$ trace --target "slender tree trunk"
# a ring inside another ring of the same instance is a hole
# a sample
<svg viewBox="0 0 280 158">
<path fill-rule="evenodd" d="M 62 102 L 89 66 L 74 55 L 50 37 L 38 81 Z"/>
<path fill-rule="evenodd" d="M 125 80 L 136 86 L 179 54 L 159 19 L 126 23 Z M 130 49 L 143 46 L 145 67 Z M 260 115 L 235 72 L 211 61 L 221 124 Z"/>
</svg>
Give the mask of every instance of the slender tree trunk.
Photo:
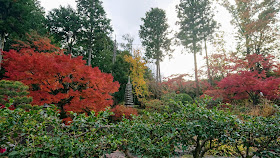
<svg viewBox="0 0 280 158">
<path fill-rule="evenodd" d="M 92 44 L 93 46 L 93 41 L 92 36 L 94 35 L 90 35 L 89 47 L 88 52 L 89 53 L 88 56 L 88 66 L 91 66 L 92 50 L 93 48 Z M 91 33 L 93 33 L 93 27 L 91 27 Z"/>
<path fill-rule="evenodd" d="M 71 55 L 73 55 L 72 52 L 73 54 L 72 49 L 73 45 L 71 41 L 69 44 L 68 42 L 68 46 L 67 50 L 68 52 L 67 53 Z"/>
<path fill-rule="evenodd" d="M 115 38 L 114 46 L 113 57 L 112 61 L 113 65 L 114 65 L 116 61 L 116 55 L 117 47 L 116 36 Z"/>
<path fill-rule="evenodd" d="M 207 48 L 206 38 L 204 38 L 205 48 L 206 60 L 207 70 L 209 83 L 212 87 L 213 84 L 212 77 L 210 71 L 209 62 Z"/>
<path fill-rule="evenodd" d="M 158 62 L 159 75 L 159 81 L 161 84 L 161 77 L 160 66 L 160 62 Z"/>
<path fill-rule="evenodd" d="M 89 44 L 90 44 L 89 48 L 88 52 L 89 50 L 88 61 L 88 66 L 91 66 L 91 61 L 92 53 L 93 49 L 92 51 L 93 47 L 93 39 L 94 41 L 93 37 L 94 29 L 94 25 L 93 27 L 91 23 L 90 30 L 90 38 L 89 36 L 90 39 Z M 95 9 L 95 1 L 93 1 L 93 7 L 91 8 Z M 91 18 L 95 18 L 94 17 L 90 17 L 90 18 L 90 22 L 92 19 Z"/>
<path fill-rule="evenodd" d="M 250 51 L 249 42 L 249 38 L 246 34 L 245 38 L 246 52 L 247 55 L 250 55 Z"/>
<path fill-rule="evenodd" d="M 2 67 L 1 68 L 2 62 L 2 52 L 4 48 L 5 39 L 5 35 L 1 35 L 0 40 L 0 71 Z"/>
<path fill-rule="evenodd" d="M 194 57 L 194 61 L 195 71 L 195 75 L 196 89 L 196 97 L 199 97 L 199 89 L 198 74 L 197 63 L 196 52 L 197 54 L 196 49 L 196 44 L 197 43 L 193 42 L 193 49 L 194 53 L 193 51 Z"/>
<path fill-rule="evenodd" d="M 91 66 L 91 61 L 92 53 L 92 49 L 87 50 L 89 51 L 88 60 L 88 66 Z"/>
<path fill-rule="evenodd" d="M 159 62 L 157 58 L 156 61 L 156 82 L 159 82 Z"/>
</svg>

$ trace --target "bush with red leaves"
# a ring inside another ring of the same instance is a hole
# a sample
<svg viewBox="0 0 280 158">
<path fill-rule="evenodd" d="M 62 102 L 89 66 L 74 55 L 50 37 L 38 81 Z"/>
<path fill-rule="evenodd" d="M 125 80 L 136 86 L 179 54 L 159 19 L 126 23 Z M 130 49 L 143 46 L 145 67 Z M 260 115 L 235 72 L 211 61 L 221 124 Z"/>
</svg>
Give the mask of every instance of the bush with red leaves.
<svg viewBox="0 0 280 158">
<path fill-rule="evenodd" d="M 113 120 L 121 120 L 124 114 L 125 116 L 125 118 L 130 118 L 128 119 L 132 118 L 131 115 L 131 114 L 134 115 L 138 115 L 138 113 L 136 109 L 131 107 L 127 107 L 123 105 L 118 105 L 116 106 L 110 110 L 115 114 L 112 116 Z"/>
</svg>

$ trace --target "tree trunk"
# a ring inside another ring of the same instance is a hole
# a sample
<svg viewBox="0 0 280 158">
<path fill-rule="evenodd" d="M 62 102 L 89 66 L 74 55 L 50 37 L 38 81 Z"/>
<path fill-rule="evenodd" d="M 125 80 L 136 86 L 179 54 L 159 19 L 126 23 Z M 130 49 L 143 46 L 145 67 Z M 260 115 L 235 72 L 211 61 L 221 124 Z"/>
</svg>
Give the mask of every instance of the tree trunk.
<svg viewBox="0 0 280 158">
<path fill-rule="evenodd" d="M 93 38 L 94 28 L 91 24 L 90 29 L 90 31 L 89 40 L 90 38 L 89 43 L 89 48 L 88 52 L 89 50 L 88 61 L 88 66 L 91 66 L 91 61 L 92 53 L 93 49 L 92 51 L 93 47 L 93 43 L 94 39 Z M 95 10 L 94 3 L 95 1 L 93 1 L 93 7 Z"/>
<path fill-rule="evenodd" d="M 160 60 L 156 59 L 156 81 L 158 84 L 159 80 L 159 61 Z"/>
<path fill-rule="evenodd" d="M 199 158 L 201 150 L 200 141 L 199 136 L 196 141 L 196 147 L 194 151 L 193 152 L 193 157 L 195 158 Z"/>
<path fill-rule="evenodd" d="M 161 84 L 161 77 L 160 66 L 160 62 L 158 62 L 159 75 L 159 81 Z"/>
<path fill-rule="evenodd" d="M 92 53 L 92 49 L 89 49 L 91 50 L 87 50 L 89 51 L 88 60 L 88 66 L 91 66 L 91 61 Z"/>
<path fill-rule="evenodd" d="M 250 55 L 250 51 L 249 42 L 249 38 L 246 34 L 245 38 L 246 52 L 247 55 Z"/>
<path fill-rule="evenodd" d="M 1 35 L 0 40 L 0 71 L 2 67 L 1 68 L 2 62 L 2 52 L 4 48 L 5 39 L 5 35 Z"/>
<path fill-rule="evenodd" d="M 194 61 L 195 71 L 195 75 L 196 89 L 196 97 L 199 97 L 199 89 L 198 74 L 197 65 L 196 50 L 196 44 L 194 41 L 193 45 L 193 49 L 194 53 L 193 51 L 194 57 Z"/>
<path fill-rule="evenodd" d="M 116 38 L 115 36 L 114 48 L 112 61 L 113 65 L 114 65 L 116 61 L 116 57 L 117 45 Z"/>
<path fill-rule="evenodd" d="M 210 71 L 209 63 L 208 56 L 207 47 L 206 38 L 204 39 L 205 47 L 206 60 L 207 70 L 209 83 L 212 87 L 213 84 L 212 77 Z"/>
</svg>

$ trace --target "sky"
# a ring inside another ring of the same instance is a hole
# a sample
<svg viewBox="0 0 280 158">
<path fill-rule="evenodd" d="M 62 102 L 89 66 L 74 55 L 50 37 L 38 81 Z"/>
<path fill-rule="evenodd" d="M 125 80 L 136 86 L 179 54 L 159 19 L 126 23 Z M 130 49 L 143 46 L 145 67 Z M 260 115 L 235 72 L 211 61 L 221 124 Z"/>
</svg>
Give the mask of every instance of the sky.
<svg viewBox="0 0 280 158">
<path fill-rule="evenodd" d="M 178 26 L 175 24 L 177 20 L 176 6 L 180 0 L 103 0 L 103 6 L 107 14 L 107 18 L 111 19 L 111 24 L 114 30 L 112 37 L 116 37 L 118 43 L 122 43 L 122 35 L 126 34 L 130 34 L 135 39 L 133 45 L 133 49 L 142 49 L 142 52 L 144 52 L 141 42 L 138 35 L 139 30 L 142 23 L 141 18 L 145 18 L 145 13 L 153 7 L 158 7 L 165 10 L 168 21 L 170 28 L 174 32 L 178 31 Z M 194 68 L 193 55 L 181 46 L 173 46 L 174 51 L 171 60 L 167 56 L 161 64 L 161 73 L 163 77 L 167 77 L 173 74 L 182 74 L 186 73 L 190 74 L 194 76 Z M 230 14 L 226 10 L 226 9 L 220 6 L 216 6 L 215 18 L 221 26 L 220 30 L 225 32 L 225 36 L 227 43 L 227 48 L 234 49 L 235 44 L 234 39 L 234 27 L 230 23 L 231 18 Z M 42 5 L 45 9 L 46 13 L 55 8 L 57 8 L 61 5 L 64 6 L 71 5 L 74 9 L 76 5 L 75 0 L 40 0 Z M 198 67 L 201 67 L 205 65 L 204 54 L 198 56 Z M 155 72 L 155 64 L 149 64 L 149 67 Z M 210 45 L 208 53 L 214 52 Z"/>
</svg>

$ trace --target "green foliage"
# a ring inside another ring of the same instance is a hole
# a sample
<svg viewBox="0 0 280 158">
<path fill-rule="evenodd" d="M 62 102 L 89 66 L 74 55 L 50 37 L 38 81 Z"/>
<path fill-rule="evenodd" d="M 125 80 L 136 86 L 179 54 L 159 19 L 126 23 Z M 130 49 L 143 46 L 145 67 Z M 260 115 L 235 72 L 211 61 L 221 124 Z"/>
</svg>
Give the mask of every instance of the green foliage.
<svg viewBox="0 0 280 158">
<path fill-rule="evenodd" d="M 179 93 L 178 95 L 177 93 L 174 100 L 177 102 L 181 101 L 183 103 L 191 103 L 193 100 L 188 94 L 184 93 Z"/>
<path fill-rule="evenodd" d="M 215 108 L 211 109 L 207 109 L 204 101 L 197 102 L 193 104 L 182 105 L 181 102 L 172 102 L 181 108 L 177 112 L 167 111 L 161 113 L 155 112 L 144 112 L 144 115 L 134 116 L 130 120 L 123 117 L 122 121 L 115 124 L 109 124 L 107 118 L 113 114 L 107 111 L 96 114 L 93 112 L 89 112 L 87 117 L 84 113 L 79 115 L 72 113 L 73 120 L 71 124 L 67 126 L 62 125 L 62 120 L 59 119 L 59 113 L 54 107 L 42 110 L 32 110 L 26 111 L 20 108 L 13 110 L 6 108 L 0 109 L 0 132 L 1 134 L 0 147 L 8 150 L 0 156 L 19 157 L 97 157 L 116 150 L 117 149 L 124 152 L 127 156 L 131 155 L 145 157 L 170 157 L 176 155 L 176 149 L 191 152 L 194 158 L 201 158 L 208 152 L 219 155 L 227 155 L 237 154 L 242 157 L 250 158 L 255 155 L 262 157 L 275 157 L 279 156 L 280 121 L 279 113 L 271 117 L 252 117 L 244 116 L 242 121 L 229 112 L 220 111 Z"/>
<path fill-rule="evenodd" d="M 165 111 L 167 104 L 166 106 L 166 102 L 163 101 L 158 99 L 154 99 L 152 100 L 148 100 L 144 102 L 145 110 L 150 112 L 154 112 L 163 113 Z"/>
<path fill-rule="evenodd" d="M 218 98 L 215 99 L 209 96 L 205 95 L 203 97 L 199 98 L 198 98 L 194 101 L 199 102 L 206 105 L 207 108 L 211 108 L 215 107 L 220 106 L 221 102 L 222 104 L 222 99 Z"/>
<path fill-rule="evenodd" d="M 244 116 L 244 121 L 240 122 L 238 130 L 232 132 L 229 137 L 230 142 L 235 148 L 237 152 L 240 156 L 245 157 L 252 157 L 256 155 L 256 156 L 263 157 L 278 157 L 280 153 L 280 117 L 279 112 L 275 116 L 269 117 L 260 117 Z M 239 147 L 240 146 L 244 147 L 245 151 L 246 152 L 241 152 L 241 151 Z"/>
<path fill-rule="evenodd" d="M 193 101 L 193 100 L 188 94 L 182 93 L 178 94 L 174 93 L 169 93 L 162 95 L 162 96 L 160 100 L 158 99 L 148 100 L 144 102 L 145 110 L 151 112 L 156 112 L 161 113 L 173 111 L 173 112 L 181 110 L 180 109 L 180 105 L 179 107 L 177 103 L 180 103 L 178 102 L 185 104 L 192 103 Z M 175 105 L 174 102 L 177 102 Z"/>
<path fill-rule="evenodd" d="M 176 111 L 180 110 L 180 107 L 179 107 L 177 103 L 179 103 L 179 102 L 185 104 L 192 103 L 193 101 L 193 100 L 188 94 L 184 93 L 177 94 L 175 93 L 169 93 L 162 95 L 161 99 L 164 103 L 164 104 L 168 106 L 170 111 Z M 174 101 L 177 102 L 175 105 L 174 102 Z"/>
<path fill-rule="evenodd" d="M 191 1 L 187 0 L 180 0 L 180 4 L 176 6 L 179 20 L 177 23 L 180 27 L 180 31 L 178 32 L 177 36 L 181 41 L 182 45 L 186 47 L 186 48 L 190 48 L 193 52 L 197 52 L 200 48 L 201 41 L 206 37 L 213 32 L 211 23 L 210 24 L 206 24 L 207 22 L 212 21 L 213 21 L 212 17 L 210 16 L 211 12 L 211 8 L 210 4 L 211 4 L 209 0 L 200 0 L 202 1 L 194 0 Z"/>
<path fill-rule="evenodd" d="M 29 0 L 19 1 L 15 2 L 14 0 L 1 0 L 0 5 L 0 16 L 1 14 L 0 23 L 0 41 L 4 40 L 5 36 L 5 34 L 9 34 L 9 36 L 20 36 L 25 35 L 25 33 L 30 31 L 31 30 L 39 30 L 43 28 L 44 19 L 43 10 L 37 0 Z"/>
<path fill-rule="evenodd" d="M 76 51 L 75 45 L 76 46 L 77 44 L 77 36 L 79 31 L 81 27 L 81 23 L 79 18 L 75 10 L 69 6 L 65 7 L 60 6 L 60 8 L 53 9 L 47 16 L 47 21 L 48 28 L 53 35 L 55 40 L 62 43 L 63 48 L 67 48 L 67 54 L 77 54 L 72 52 Z"/>
<path fill-rule="evenodd" d="M 7 43 L 11 43 L 16 39 L 20 39 L 27 33 L 33 30 L 34 30 L 40 33 L 46 33 L 44 25 L 45 21 L 43 10 L 37 0 L 22 0 L 18 1 L 10 0 L 1 0 L 0 3 L 0 69 L 1 71 L 2 55 L 2 51 L 7 49 L 11 46 L 11 44 L 7 45 L 4 44 Z"/>
<path fill-rule="evenodd" d="M 190 104 L 182 108 L 182 112 L 179 112 L 178 118 L 184 118 L 179 120 L 177 124 L 181 126 L 177 127 L 180 131 L 179 140 L 182 144 L 182 149 L 187 149 L 194 145 L 195 149 L 191 151 L 194 157 L 203 157 L 206 152 L 210 149 L 219 147 L 223 143 L 227 141 L 225 137 L 230 131 L 234 129 L 238 122 L 237 123 L 236 117 L 232 115 L 228 112 L 219 111 L 215 109 L 211 110 L 207 109 L 204 104 Z M 212 145 L 213 140 L 216 140 L 217 145 Z"/>
<path fill-rule="evenodd" d="M 278 151 L 279 141 L 279 116 L 269 118 L 261 117 L 257 119 L 242 121 L 230 113 L 231 112 L 220 111 L 215 108 L 213 109 L 207 109 L 205 103 L 207 101 L 201 101 L 194 104 L 188 104 L 184 106 L 173 101 L 174 104 L 178 104 L 181 110 L 174 112 L 163 112 L 162 114 L 155 112 L 140 116 L 132 120 L 125 120 L 119 124 L 119 127 L 126 127 L 120 129 L 120 137 L 125 139 L 120 149 L 124 151 L 129 151 L 136 155 L 152 156 L 152 152 L 159 157 L 172 156 L 176 153 L 174 149 L 177 148 L 182 150 L 191 152 L 194 157 L 203 157 L 207 151 L 213 152 L 213 149 L 218 149 L 219 153 L 224 155 L 235 154 L 240 154 L 233 143 L 237 143 L 238 149 L 242 151 L 246 148 L 241 142 L 251 142 L 255 143 L 254 150 L 250 149 L 249 153 L 255 155 L 269 156 L 267 153 L 276 155 Z M 246 132 L 241 135 L 236 133 L 242 132 L 245 127 L 247 128 Z M 248 135 L 248 131 L 257 132 L 256 134 Z M 252 141 L 251 136 L 255 136 L 256 140 Z M 251 127 L 252 122 L 257 125 Z M 272 129 L 268 132 L 264 129 Z M 261 144 L 268 146 L 263 148 Z M 269 144 L 267 140 L 271 141 Z"/>
<path fill-rule="evenodd" d="M 112 28 L 110 24 L 110 19 L 106 18 L 106 13 L 102 5 L 102 1 L 98 0 L 76 0 L 77 4 L 77 11 L 82 27 L 79 33 L 78 37 L 78 41 L 83 48 L 82 53 L 77 55 L 83 55 L 88 61 L 88 65 L 99 66 L 106 66 L 100 70 L 105 69 L 108 73 L 108 69 L 105 68 L 109 66 L 109 60 L 111 64 L 112 59 L 113 41 L 109 37 L 110 33 L 112 33 Z M 86 56 L 83 52 L 85 51 L 87 52 Z M 108 59 L 108 55 L 111 57 Z"/>
<path fill-rule="evenodd" d="M 176 127 L 171 124 L 168 119 L 174 120 L 173 117 L 166 114 L 162 115 L 158 113 L 146 113 L 146 117 L 140 116 L 131 120 L 125 119 L 117 125 L 116 132 L 120 139 L 122 139 L 122 144 L 119 148 L 126 153 L 130 152 L 138 156 L 153 157 L 168 157 L 174 155 L 175 149 L 176 140 L 175 139 L 178 132 L 176 132 Z"/>
<path fill-rule="evenodd" d="M 128 81 L 128 77 L 130 72 L 130 65 L 129 63 L 125 61 L 124 56 L 129 56 L 129 52 L 125 51 L 117 55 L 115 64 L 113 65 L 112 70 L 112 74 L 114 78 L 114 80 L 119 82 L 120 86 L 119 91 L 115 93 L 114 94 L 114 99 L 117 104 L 124 101 L 125 91 L 126 85 Z"/>
<path fill-rule="evenodd" d="M 23 84 L 22 82 L 16 81 L 0 80 L 0 104 L 6 105 L 4 104 L 8 103 L 12 98 L 14 107 L 16 107 L 20 105 L 22 106 L 28 104 L 32 102 L 32 97 L 28 97 L 29 92 L 28 91 L 29 87 Z"/>
<path fill-rule="evenodd" d="M 106 18 L 106 13 L 102 5 L 102 1 L 98 0 L 76 0 L 77 4 L 77 10 L 75 10 L 69 6 L 67 7 L 61 7 L 57 9 L 53 9 L 47 16 L 48 22 L 48 28 L 56 40 L 61 43 L 62 47 L 67 49 L 66 54 L 70 54 L 73 56 L 82 56 L 86 60 L 88 65 L 92 65 L 93 67 L 97 67 L 104 72 L 108 73 L 112 72 L 112 61 L 114 46 L 113 42 L 110 37 L 113 30 L 110 24 L 110 19 Z"/>
<path fill-rule="evenodd" d="M 19 108 L 14 110 L 10 110 L 6 108 L 0 109 L 0 131 L 1 135 L 0 146 L 2 148 L 7 148 L 7 151 L 0 156 L 17 157 L 97 157 L 114 151 L 120 142 L 109 131 L 108 122 L 107 117 L 112 114 L 107 111 L 96 114 L 92 112 L 87 116 L 84 114 L 78 115 L 72 112 L 73 118 L 74 116 L 72 123 L 68 126 L 63 126 L 62 122 L 59 118 L 59 113 L 53 107 L 42 110 L 34 110 L 26 111 Z"/>
</svg>

